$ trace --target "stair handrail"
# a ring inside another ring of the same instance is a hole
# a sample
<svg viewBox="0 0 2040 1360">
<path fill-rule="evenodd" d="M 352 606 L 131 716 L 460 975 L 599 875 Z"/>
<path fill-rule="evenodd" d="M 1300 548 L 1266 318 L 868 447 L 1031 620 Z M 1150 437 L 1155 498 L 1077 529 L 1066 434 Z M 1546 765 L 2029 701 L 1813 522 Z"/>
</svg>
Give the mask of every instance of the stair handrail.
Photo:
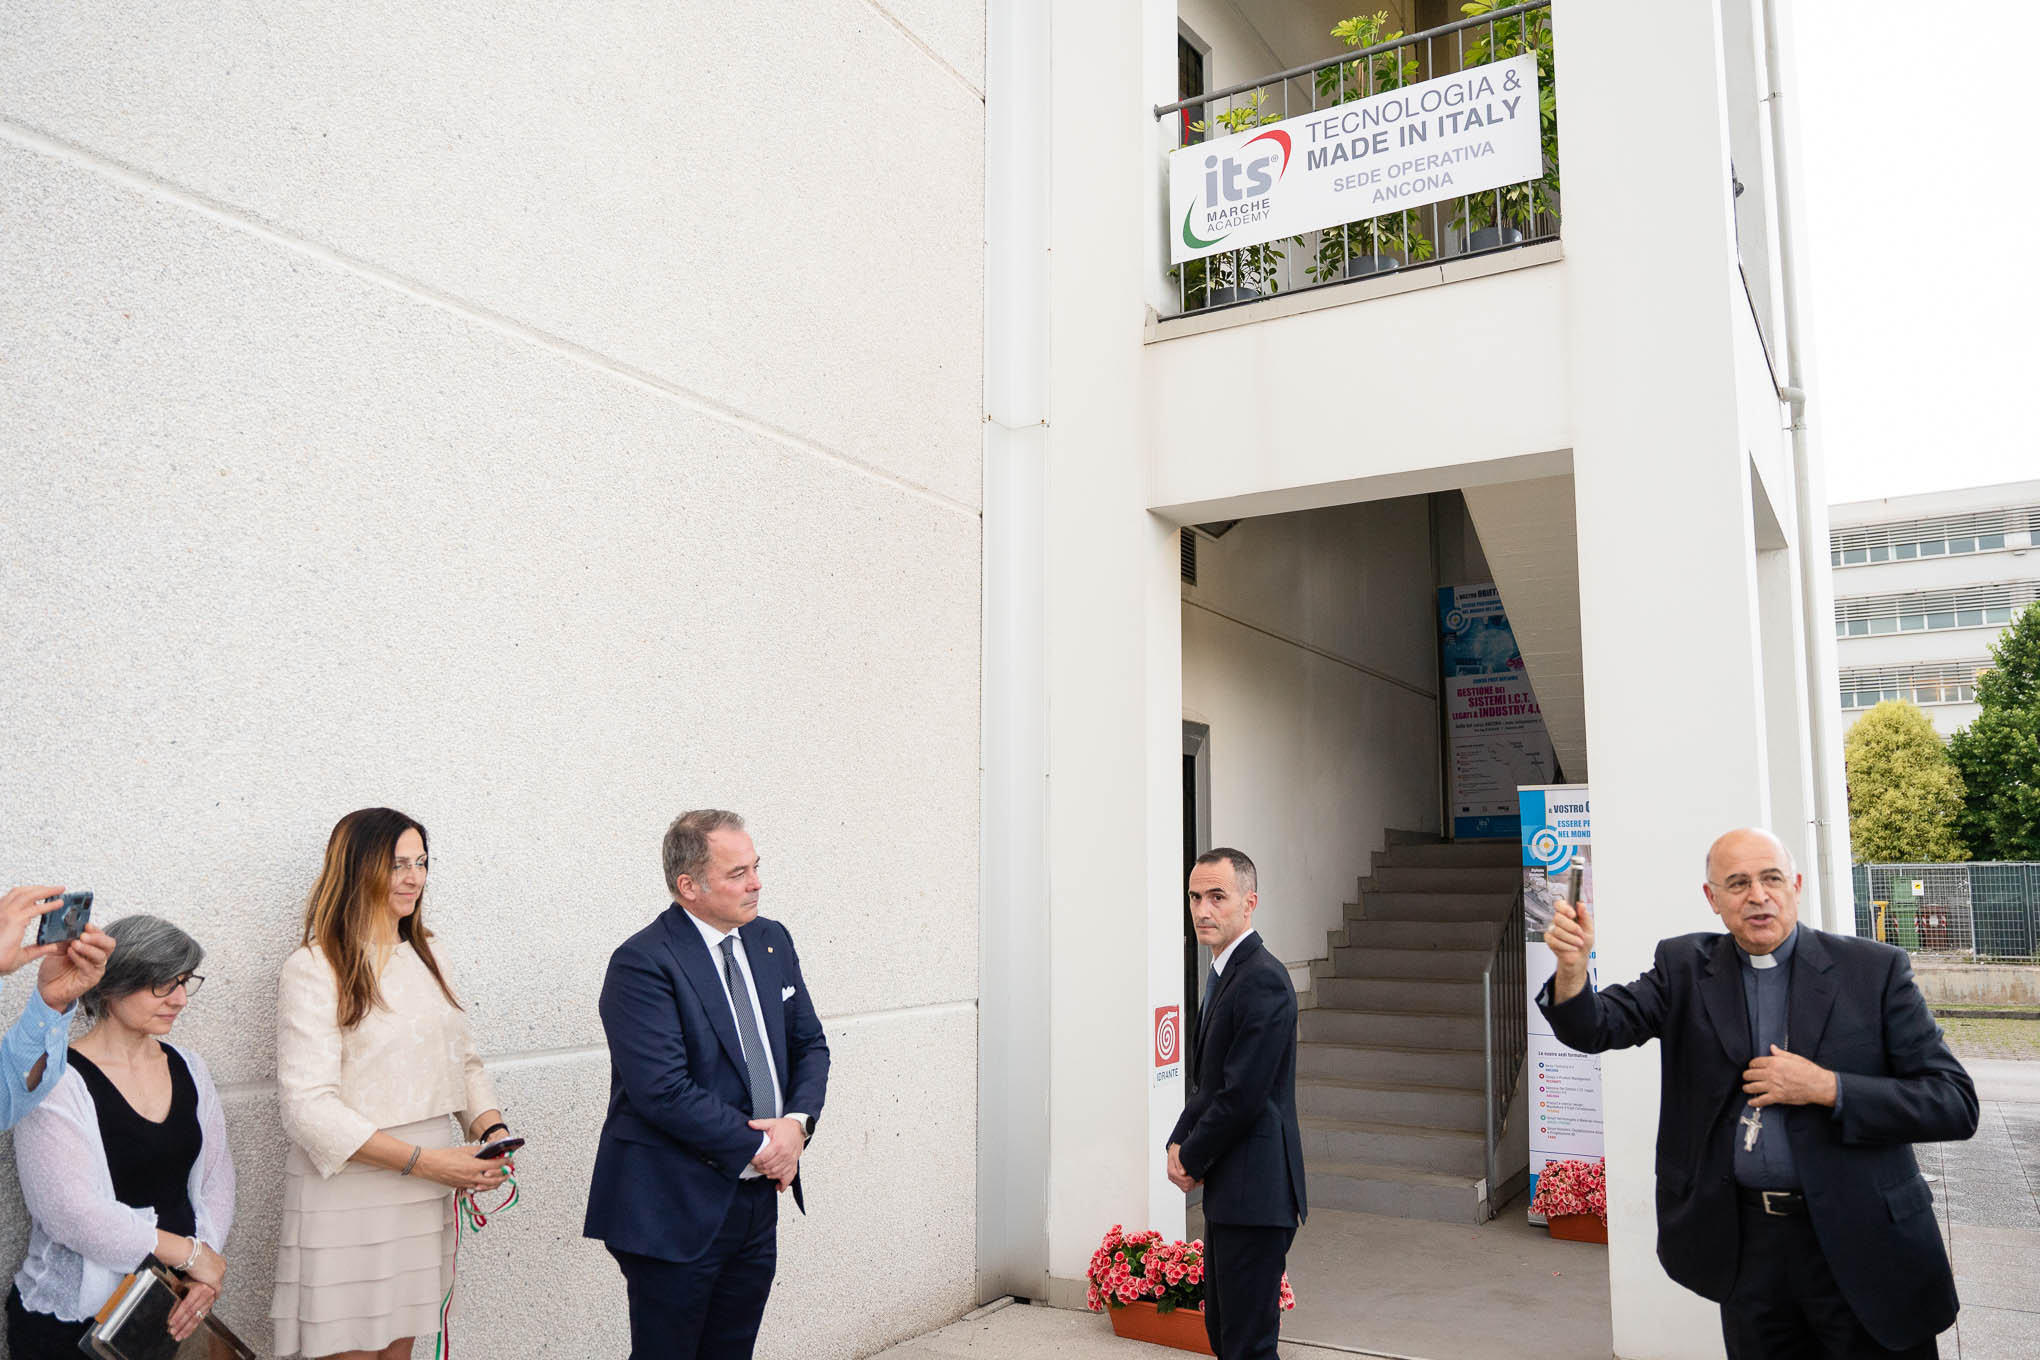
<svg viewBox="0 0 2040 1360">
<path fill-rule="evenodd" d="M 1503 922 L 1482 974 L 1482 993 L 1485 1113 L 1485 1194 L 1483 1198 L 1484 1222 L 1498 1213 L 1500 1139 L 1506 1130 L 1507 1117 L 1527 1056 L 1528 1020 L 1525 986 L 1526 969 L 1524 892 L 1519 884 L 1509 915 Z"/>
</svg>

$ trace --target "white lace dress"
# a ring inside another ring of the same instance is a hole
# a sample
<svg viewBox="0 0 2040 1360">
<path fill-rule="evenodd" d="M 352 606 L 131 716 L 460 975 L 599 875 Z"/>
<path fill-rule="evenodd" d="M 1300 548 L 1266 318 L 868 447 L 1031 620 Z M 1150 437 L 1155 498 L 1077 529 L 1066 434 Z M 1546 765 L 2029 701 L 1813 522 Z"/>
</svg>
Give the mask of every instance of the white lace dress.
<svg viewBox="0 0 2040 1360">
<path fill-rule="evenodd" d="M 406 1143 L 438 1148 L 454 1144 L 475 1115 L 497 1106 L 493 1087 L 475 1051 L 465 1014 L 451 1005 L 411 945 L 400 943 L 378 979 L 384 1001 L 351 1030 L 339 1029 L 336 976 L 317 948 L 300 948 L 285 961 L 279 986 L 278 1081 L 283 1124 L 292 1144 L 286 1160 L 283 1214 L 271 1311 L 277 1355 L 323 1356 L 346 1350 L 377 1350 L 399 1337 L 430 1335 L 438 1330 L 440 1305 L 452 1285 L 454 1239 L 452 1192 L 446 1186 L 347 1160 L 379 1129 Z"/>
</svg>

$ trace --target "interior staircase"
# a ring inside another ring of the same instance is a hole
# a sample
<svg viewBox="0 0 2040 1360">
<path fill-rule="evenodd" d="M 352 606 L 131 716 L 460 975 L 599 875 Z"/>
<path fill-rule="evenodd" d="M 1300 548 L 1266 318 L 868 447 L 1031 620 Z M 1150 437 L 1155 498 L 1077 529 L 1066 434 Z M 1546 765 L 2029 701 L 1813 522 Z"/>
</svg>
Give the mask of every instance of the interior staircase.
<svg viewBox="0 0 2040 1360">
<path fill-rule="evenodd" d="M 1446 843 L 1391 831 L 1389 850 L 1375 853 L 1371 875 L 1360 882 L 1359 902 L 1346 905 L 1344 929 L 1330 933 L 1329 959 L 1313 965 L 1312 1003 L 1300 1016 L 1297 1092 L 1310 1206 L 1477 1225 L 1487 1219 L 1481 976 L 1521 881 L 1520 850 L 1511 842 Z M 1497 1203 L 1505 1203 L 1527 1176 L 1527 1144 L 1523 1116 L 1515 1111 L 1502 1157 Z"/>
</svg>

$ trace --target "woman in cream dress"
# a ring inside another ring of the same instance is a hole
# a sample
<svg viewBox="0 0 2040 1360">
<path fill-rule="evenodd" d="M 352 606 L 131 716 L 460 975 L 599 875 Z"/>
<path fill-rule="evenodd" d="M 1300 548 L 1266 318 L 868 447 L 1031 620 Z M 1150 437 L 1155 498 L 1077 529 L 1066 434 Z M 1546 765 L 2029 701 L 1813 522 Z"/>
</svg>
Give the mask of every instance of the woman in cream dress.
<svg viewBox="0 0 2040 1360">
<path fill-rule="evenodd" d="M 438 1331 L 441 1304 L 453 1281 L 455 1191 L 482 1191 L 502 1185 L 505 1162 L 479 1160 L 471 1143 L 507 1135 L 490 1081 L 475 1052 L 465 1015 L 441 972 L 422 921 L 422 896 L 428 871 L 426 833 L 418 822 L 392 809 L 370 808 L 348 814 L 334 828 L 306 913 L 303 942 L 282 967 L 278 1020 L 278 1079 L 283 1122 L 292 1145 L 286 1160 L 284 1210 L 271 1312 L 278 1355 L 361 1360 L 410 1360 L 414 1337 Z"/>
</svg>

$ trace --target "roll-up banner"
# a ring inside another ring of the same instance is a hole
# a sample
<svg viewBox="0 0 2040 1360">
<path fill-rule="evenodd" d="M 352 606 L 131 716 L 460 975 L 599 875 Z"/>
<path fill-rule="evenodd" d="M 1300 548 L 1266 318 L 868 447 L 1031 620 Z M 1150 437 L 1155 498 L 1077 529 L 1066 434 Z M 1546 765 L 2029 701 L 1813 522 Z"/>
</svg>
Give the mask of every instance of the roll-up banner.
<svg viewBox="0 0 2040 1360">
<path fill-rule="evenodd" d="M 1537 1180 L 1547 1162 L 1565 1159 L 1601 1162 L 1604 1156 L 1600 1057 L 1576 1052 L 1558 1041 L 1536 1004 L 1535 998 L 1555 973 L 1555 959 L 1542 938 L 1554 915 L 1553 900 L 1563 898 L 1570 869 L 1582 868 L 1581 899 L 1591 911 L 1594 900 L 1589 787 L 1584 784 L 1519 788 L 1526 943 L 1526 1004 L 1528 1008 L 1527 1095 L 1530 1186 L 1533 1199 Z M 1595 985 L 1596 965 L 1589 959 L 1589 986 Z M 1531 1222 L 1544 1223 L 1543 1215 L 1531 1213 Z"/>
</svg>

